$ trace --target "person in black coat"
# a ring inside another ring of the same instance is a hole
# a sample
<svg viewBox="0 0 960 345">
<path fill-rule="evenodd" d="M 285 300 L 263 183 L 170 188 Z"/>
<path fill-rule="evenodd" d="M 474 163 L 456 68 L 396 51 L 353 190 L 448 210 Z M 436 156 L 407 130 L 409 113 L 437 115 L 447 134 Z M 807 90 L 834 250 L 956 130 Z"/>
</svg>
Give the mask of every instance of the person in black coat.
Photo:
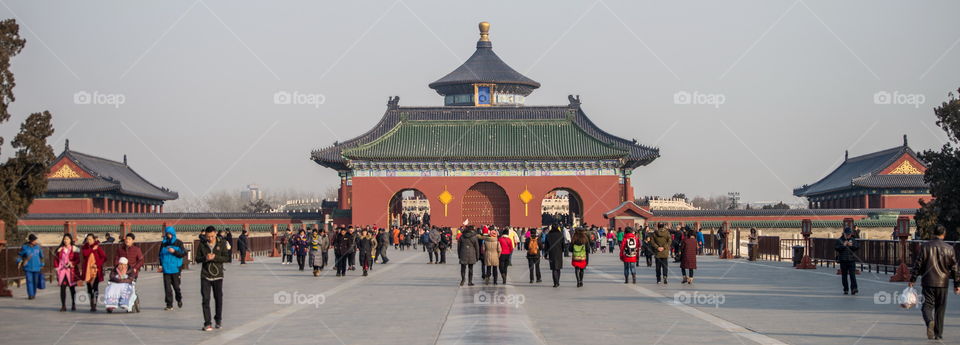
<svg viewBox="0 0 960 345">
<path fill-rule="evenodd" d="M 845 228 L 842 237 L 836 240 L 835 249 L 837 253 L 837 262 L 840 266 L 841 276 L 842 276 L 843 294 L 847 295 L 849 290 L 855 296 L 858 292 L 858 287 L 856 279 L 856 266 L 857 258 L 856 253 L 859 248 L 859 243 L 857 239 L 853 237 L 853 231 L 849 228 Z"/>
<path fill-rule="evenodd" d="M 337 277 L 345 276 L 347 269 L 347 265 L 348 257 L 352 257 L 355 249 L 353 234 L 348 233 L 348 229 L 342 228 L 340 230 L 340 234 L 335 238 L 333 243 L 336 257 Z"/>
<path fill-rule="evenodd" d="M 376 241 L 377 241 L 376 256 L 382 260 L 382 264 L 386 264 L 389 260 L 386 255 L 386 247 L 389 243 L 389 239 L 386 230 L 381 228 L 377 230 L 377 234 Z M 373 260 L 376 261 L 376 259 Z"/>
<path fill-rule="evenodd" d="M 553 225 L 547 234 L 544 246 L 546 257 L 549 262 L 550 267 L 554 284 L 554 288 L 559 287 L 560 274 L 562 269 L 562 265 L 564 258 L 563 253 L 566 246 L 564 235 L 557 226 Z"/>
<path fill-rule="evenodd" d="M 248 231 L 244 229 L 239 237 L 238 237 L 236 246 L 240 256 L 240 264 L 246 264 L 245 260 L 246 256 L 246 252 L 249 250 L 248 235 Z"/>
</svg>

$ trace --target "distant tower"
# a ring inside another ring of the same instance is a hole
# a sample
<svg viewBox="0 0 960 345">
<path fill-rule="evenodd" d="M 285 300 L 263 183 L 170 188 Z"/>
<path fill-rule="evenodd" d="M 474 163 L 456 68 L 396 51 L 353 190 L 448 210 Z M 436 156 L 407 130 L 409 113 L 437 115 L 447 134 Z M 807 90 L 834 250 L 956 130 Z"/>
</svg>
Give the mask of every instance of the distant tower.
<svg viewBox="0 0 960 345">
<path fill-rule="evenodd" d="M 253 184 L 249 184 L 251 185 L 247 185 L 247 190 L 241 192 L 241 199 L 246 202 L 254 202 L 263 199 L 263 195 L 259 185 Z"/>
</svg>

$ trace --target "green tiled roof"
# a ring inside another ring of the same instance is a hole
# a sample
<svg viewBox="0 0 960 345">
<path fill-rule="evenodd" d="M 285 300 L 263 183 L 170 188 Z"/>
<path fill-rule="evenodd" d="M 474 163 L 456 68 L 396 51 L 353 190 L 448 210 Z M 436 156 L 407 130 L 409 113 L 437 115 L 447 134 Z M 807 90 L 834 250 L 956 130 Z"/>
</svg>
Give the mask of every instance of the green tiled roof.
<svg viewBox="0 0 960 345">
<path fill-rule="evenodd" d="M 570 120 L 560 119 L 542 120 L 457 120 L 435 121 L 402 121 L 378 139 L 356 147 L 343 149 L 343 157 L 355 160 L 420 160 L 425 161 L 503 159 L 529 160 L 580 159 L 610 159 L 626 157 L 630 152 L 604 143 L 587 134 Z"/>
</svg>

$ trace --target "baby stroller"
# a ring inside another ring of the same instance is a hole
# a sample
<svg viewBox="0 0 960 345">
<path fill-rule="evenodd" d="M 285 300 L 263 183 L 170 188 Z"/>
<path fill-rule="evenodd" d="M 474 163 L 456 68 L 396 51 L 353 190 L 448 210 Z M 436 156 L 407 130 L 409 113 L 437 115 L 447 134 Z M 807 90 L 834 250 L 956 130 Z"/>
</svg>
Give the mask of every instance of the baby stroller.
<svg viewBox="0 0 960 345">
<path fill-rule="evenodd" d="M 133 312 L 140 313 L 139 299 L 136 292 L 136 274 L 127 274 L 126 270 L 127 258 L 121 258 L 120 261 L 123 267 L 122 274 L 119 269 L 114 269 L 111 273 L 104 295 L 104 302 L 107 312 L 111 313 L 115 310 L 119 309 L 128 312 Z"/>
</svg>

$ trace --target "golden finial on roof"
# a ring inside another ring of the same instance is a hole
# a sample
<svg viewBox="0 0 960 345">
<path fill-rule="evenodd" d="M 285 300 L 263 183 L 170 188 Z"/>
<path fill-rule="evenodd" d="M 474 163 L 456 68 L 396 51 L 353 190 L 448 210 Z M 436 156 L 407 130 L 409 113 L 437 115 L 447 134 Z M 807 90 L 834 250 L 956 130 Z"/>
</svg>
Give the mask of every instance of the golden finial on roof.
<svg viewBox="0 0 960 345">
<path fill-rule="evenodd" d="M 483 42 L 490 42 L 489 35 L 490 23 L 485 21 L 479 23 L 480 37 L 480 41 Z"/>
</svg>

